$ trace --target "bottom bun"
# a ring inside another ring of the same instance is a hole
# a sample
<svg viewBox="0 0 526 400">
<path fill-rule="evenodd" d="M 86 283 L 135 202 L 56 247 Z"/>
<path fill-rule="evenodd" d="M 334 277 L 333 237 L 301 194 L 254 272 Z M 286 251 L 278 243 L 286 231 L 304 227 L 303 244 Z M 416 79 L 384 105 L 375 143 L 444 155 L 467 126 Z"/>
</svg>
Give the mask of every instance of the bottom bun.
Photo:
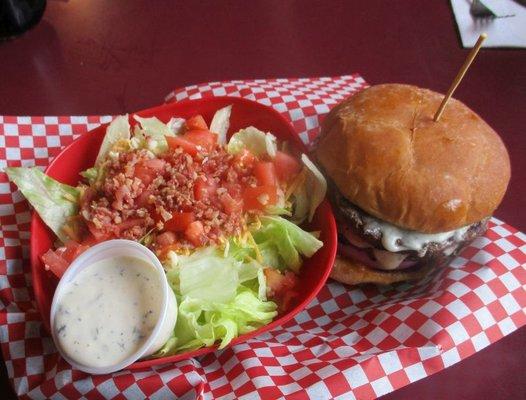
<svg viewBox="0 0 526 400">
<path fill-rule="evenodd" d="M 382 271 L 370 268 L 358 262 L 337 255 L 330 277 L 342 283 L 353 285 L 364 283 L 369 283 L 387 285 L 394 283 L 408 281 L 414 281 L 419 280 L 426 276 L 432 268 L 432 264 L 415 270 L 406 270 Z"/>
</svg>

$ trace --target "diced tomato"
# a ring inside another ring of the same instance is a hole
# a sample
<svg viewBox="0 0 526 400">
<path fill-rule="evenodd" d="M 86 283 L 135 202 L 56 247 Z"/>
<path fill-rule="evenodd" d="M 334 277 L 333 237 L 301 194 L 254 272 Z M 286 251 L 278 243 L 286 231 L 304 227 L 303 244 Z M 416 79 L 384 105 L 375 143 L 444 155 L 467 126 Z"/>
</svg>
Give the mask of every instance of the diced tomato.
<svg viewBox="0 0 526 400">
<path fill-rule="evenodd" d="M 90 231 L 85 237 L 82 242 L 82 246 L 83 245 L 90 247 L 98 243 L 97 239 L 96 239 Z"/>
<path fill-rule="evenodd" d="M 157 158 L 153 158 L 153 159 L 146 160 L 142 162 L 142 165 L 152 170 L 157 171 L 162 171 L 166 165 L 166 161 L 162 159 Z"/>
<path fill-rule="evenodd" d="M 269 294 L 273 297 L 275 293 L 281 291 L 283 284 L 284 280 L 284 276 L 277 270 L 273 268 L 265 268 L 264 273 L 266 280 L 266 284 L 269 291 Z"/>
<path fill-rule="evenodd" d="M 297 282 L 297 277 L 292 271 L 288 271 L 284 274 L 282 274 L 277 270 L 273 268 L 266 268 L 264 271 L 267 282 L 267 286 L 270 290 L 273 296 L 283 294 L 287 291 L 294 288 Z"/>
<path fill-rule="evenodd" d="M 211 132 L 207 130 L 191 130 L 184 134 L 183 138 L 196 145 L 200 146 L 208 151 L 211 151 L 217 142 L 217 134 Z"/>
<path fill-rule="evenodd" d="M 151 190 L 146 190 L 142 192 L 137 199 L 137 203 L 139 207 L 145 207 L 149 205 L 149 198 L 153 193 L 153 191 Z"/>
<path fill-rule="evenodd" d="M 164 229 L 168 231 L 177 232 L 183 232 L 188 226 L 191 223 L 195 220 L 194 214 L 191 212 L 175 212 L 172 214 L 172 218 L 164 223 Z"/>
<path fill-rule="evenodd" d="M 260 161 L 255 164 L 254 169 L 254 174 L 257 179 L 260 186 L 277 186 L 277 179 L 275 167 L 273 163 L 271 162 Z"/>
<path fill-rule="evenodd" d="M 156 237 L 156 242 L 158 246 L 164 247 L 172 245 L 176 240 L 177 239 L 176 235 L 172 232 L 168 231 L 161 234 Z"/>
<path fill-rule="evenodd" d="M 186 125 L 188 129 L 189 130 L 208 130 L 208 127 L 204 119 L 201 115 L 195 115 L 186 121 Z"/>
<path fill-rule="evenodd" d="M 269 297 L 274 298 L 278 300 L 279 306 L 281 312 L 285 311 L 289 308 L 291 303 L 298 294 L 294 289 L 296 288 L 298 281 L 297 277 L 293 272 L 289 271 L 282 275 L 278 270 L 271 268 L 266 268 L 264 272 L 266 279 Z"/>
<path fill-rule="evenodd" d="M 227 214 L 231 214 L 236 213 L 242 211 L 243 207 L 243 200 L 241 199 L 235 199 L 228 193 L 224 193 L 220 195 L 219 199 L 221 203 L 223 206 L 224 210 Z"/>
<path fill-rule="evenodd" d="M 289 290 L 285 292 L 285 293 L 282 297 L 279 307 L 280 312 L 284 312 L 290 309 L 292 304 L 297 296 L 298 296 L 298 292 L 291 290 Z"/>
<path fill-rule="evenodd" d="M 91 222 L 87 222 L 87 225 L 90 232 L 98 243 L 109 239 L 113 236 L 111 233 L 98 228 Z"/>
<path fill-rule="evenodd" d="M 185 231 L 185 236 L 194 246 L 199 247 L 205 244 L 207 240 L 204 234 L 204 228 L 203 224 L 199 221 L 195 221 L 190 223 Z"/>
<path fill-rule="evenodd" d="M 141 163 L 142 164 L 137 164 L 134 169 L 134 176 L 141 180 L 145 186 L 148 186 L 158 174 L 159 173 L 148 167 Z"/>
<path fill-rule="evenodd" d="M 164 137 L 166 138 L 169 148 L 174 149 L 181 147 L 184 151 L 192 156 L 196 155 L 198 151 L 197 146 L 196 144 L 182 137 L 178 136 L 174 137 L 166 136 Z"/>
<path fill-rule="evenodd" d="M 256 187 L 247 187 L 243 194 L 243 198 L 244 210 L 262 210 L 269 205 L 273 205 L 277 203 L 277 188 L 274 186 L 258 186 Z"/>
<path fill-rule="evenodd" d="M 45 265 L 47 269 L 51 270 L 53 274 L 59 278 L 63 275 L 69 266 L 69 262 L 68 262 L 56 252 L 52 250 L 48 250 L 46 253 L 41 256 L 41 260 Z"/>
<path fill-rule="evenodd" d="M 65 243 L 65 250 L 62 254 L 62 259 L 63 257 L 66 261 L 66 262 L 70 263 L 91 246 L 89 246 L 84 244 L 80 244 L 75 241 L 71 240 Z"/>
<path fill-rule="evenodd" d="M 217 184 L 214 179 L 209 178 L 206 182 L 203 178 L 198 178 L 194 185 L 194 196 L 196 200 L 200 201 L 206 198 L 212 198 L 215 196 L 217 189 Z"/>
<path fill-rule="evenodd" d="M 257 160 L 255 156 L 247 149 L 243 149 L 238 153 L 236 154 L 235 159 L 237 163 L 243 165 L 243 166 L 252 167 Z"/>
<path fill-rule="evenodd" d="M 228 194 L 234 199 L 240 199 L 242 195 L 242 188 L 240 184 L 236 183 L 228 182 L 223 185 L 227 190 Z"/>
<path fill-rule="evenodd" d="M 279 151 L 277 151 L 276 155 L 273 160 L 273 161 L 277 175 L 280 181 L 285 182 L 289 181 L 295 177 L 301 170 L 301 165 L 298 160 L 294 157 L 286 153 Z"/>
</svg>

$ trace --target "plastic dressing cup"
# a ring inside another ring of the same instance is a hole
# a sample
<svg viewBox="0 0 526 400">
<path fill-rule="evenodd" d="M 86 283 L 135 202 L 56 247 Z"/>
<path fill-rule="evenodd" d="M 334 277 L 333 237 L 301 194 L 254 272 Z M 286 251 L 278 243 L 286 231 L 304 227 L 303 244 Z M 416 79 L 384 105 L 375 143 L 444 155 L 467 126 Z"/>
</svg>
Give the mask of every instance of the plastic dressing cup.
<svg viewBox="0 0 526 400">
<path fill-rule="evenodd" d="M 149 356 L 159 350 L 171 336 L 175 327 L 178 307 L 175 296 L 169 285 L 160 261 L 148 248 L 134 241 L 117 239 L 104 242 L 90 248 L 73 261 L 60 280 L 53 297 L 50 316 L 50 323 L 53 340 L 63 358 L 75 368 L 93 374 L 104 374 L 121 370 L 141 358 Z"/>
</svg>

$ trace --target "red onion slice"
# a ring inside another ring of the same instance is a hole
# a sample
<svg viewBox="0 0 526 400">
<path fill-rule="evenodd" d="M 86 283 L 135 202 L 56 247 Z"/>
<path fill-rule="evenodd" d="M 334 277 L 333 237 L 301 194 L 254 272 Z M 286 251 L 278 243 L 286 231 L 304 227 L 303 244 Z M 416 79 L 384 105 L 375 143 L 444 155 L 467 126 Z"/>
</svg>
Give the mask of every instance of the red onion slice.
<svg viewBox="0 0 526 400">
<path fill-rule="evenodd" d="M 349 244 L 338 243 L 338 250 L 340 254 L 348 258 L 350 258 L 368 267 L 381 270 L 390 271 L 383 267 L 375 260 L 373 260 L 365 249 L 361 249 Z M 406 269 L 415 266 L 418 262 L 418 260 L 404 260 L 398 267 L 393 270 Z"/>
</svg>

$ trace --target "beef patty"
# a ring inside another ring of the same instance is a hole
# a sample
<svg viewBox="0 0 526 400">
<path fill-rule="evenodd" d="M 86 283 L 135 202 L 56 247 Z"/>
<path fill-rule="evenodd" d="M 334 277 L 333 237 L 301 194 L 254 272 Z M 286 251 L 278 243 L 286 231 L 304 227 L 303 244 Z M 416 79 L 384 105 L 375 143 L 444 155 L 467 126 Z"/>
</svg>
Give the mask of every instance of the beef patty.
<svg viewBox="0 0 526 400">
<path fill-rule="evenodd" d="M 368 253 L 372 260 L 375 260 L 374 249 L 388 251 L 382 244 L 382 234 L 381 230 L 373 229 L 366 229 L 366 221 L 377 221 L 381 222 L 381 220 L 372 216 L 350 202 L 345 198 L 335 189 L 331 188 L 330 193 L 331 199 L 334 206 L 336 218 L 338 223 L 339 241 L 343 244 L 350 244 L 348 239 L 349 233 L 354 237 L 370 246 L 371 247 L 362 249 Z M 396 253 L 406 255 L 405 262 L 413 261 L 417 262 L 412 268 L 417 268 L 424 265 L 442 265 L 455 256 L 469 243 L 475 238 L 481 235 L 486 231 L 489 218 L 485 219 L 470 225 L 462 236 L 456 240 L 453 236 L 441 242 L 428 242 L 419 250 L 404 250 Z M 400 239 L 396 244 L 401 244 Z"/>
</svg>

